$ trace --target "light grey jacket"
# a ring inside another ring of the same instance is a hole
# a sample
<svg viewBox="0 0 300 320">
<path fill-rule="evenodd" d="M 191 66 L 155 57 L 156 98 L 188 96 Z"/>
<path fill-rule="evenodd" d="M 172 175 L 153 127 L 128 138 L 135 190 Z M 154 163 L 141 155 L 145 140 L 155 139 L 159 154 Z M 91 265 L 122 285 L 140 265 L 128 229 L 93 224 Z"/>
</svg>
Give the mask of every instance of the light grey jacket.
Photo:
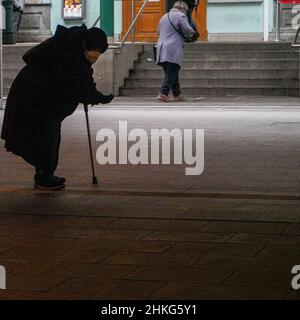
<svg viewBox="0 0 300 320">
<path fill-rule="evenodd" d="M 13 0 L 13 6 L 19 10 L 19 11 L 23 12 L 25 7 L 25 0 Z"/>
<path fill-rule="evenodd" d="M 179 65 L 182 65 L 183 56 L 184 40 L 182 36 L 174 29 L 170 23 L 168 17 L 167 12 L 161 19 L 159 23 L 158 30 L 159 39 L 157 45 L 157 59 L 156 63 L 164 62 L 168 62 L 175 63 Z M 181 29 L 182 33 L 187 36 L 191 36 L 195 33 L 194 29 L 189 24 L 187 16 L 183 13 L 177 9 L 171 9 L 169 14 L 171 22 L 177 29 Z"/>
</svg>

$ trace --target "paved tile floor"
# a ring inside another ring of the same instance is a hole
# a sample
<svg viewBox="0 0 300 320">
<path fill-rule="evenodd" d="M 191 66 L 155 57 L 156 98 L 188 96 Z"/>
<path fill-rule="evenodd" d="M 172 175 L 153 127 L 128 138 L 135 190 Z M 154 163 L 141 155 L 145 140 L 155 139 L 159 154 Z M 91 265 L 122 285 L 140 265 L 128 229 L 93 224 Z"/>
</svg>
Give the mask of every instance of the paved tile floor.
<svg viewBox="0 0 300 320">
<path fill-rule="evenodd" d="M 100 183 L 98 187 L 91 186 L 90 172 L 84 115 L 81 108 L 64 123 L 60 165 L 57 173 L 67 176 L 68 184 L 66 190 L 61 192 L 37 192 L 32 189 L 33 169 L 17 157 L 4 152 L 2 140 L 0 144 L 0 265 L 5 266 L 7 273 L 7 290 L 0 290 L 0 299 L 222 299 L 299 299 L 300 292 L 291 289 L 292 267 L 300 264 L 300 196 L 299 192 L 300 160 L 300 118 L 299 99 L 264 98 L 240 98 L 238 104 L 234 98 L 222 99 L 203 98 L 193 103 L 173 106 L 154 103 L 150 98 L 143 100 L 117 99 L 114 104 L 104 108 L 96 107 L 90 111 L 91 123 L 95 151 L 99 144 L 95 138 L 97 130 L 104 128 L 117 129 L 119 120 L 127 120 L 129 128 L 143 128 L 148 131 L 152 128 L 205 128 L 205 170 L 201 176 L 184 176 L 185 165 L 113 165 L 97 166 L 97 173 Z M 0 111 L 0 122 L 4 116 Z"/>
</svg>

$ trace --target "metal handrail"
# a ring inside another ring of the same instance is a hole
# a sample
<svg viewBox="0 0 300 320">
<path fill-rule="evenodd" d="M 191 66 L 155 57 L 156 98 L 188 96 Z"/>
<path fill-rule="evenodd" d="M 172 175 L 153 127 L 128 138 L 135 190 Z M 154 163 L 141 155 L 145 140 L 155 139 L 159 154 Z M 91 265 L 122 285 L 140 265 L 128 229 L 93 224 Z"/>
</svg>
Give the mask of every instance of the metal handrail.
<svg viewBox="0 0 300 320">
<path fill-rule="evenodd" d="M 125 34 L 118 47 L 118 48 L 122 48 L 128 36 L 134 27 L 138 19 L 144 10 L 144 9 L 149 1 L 150 0 L 144 0 L 144 2 L 134 19 L 131 24 L 128 30 Z"/>
<path fill-rule="evenodd" d="M 150 0 L 144 0 L 144 2 L 128 29 L 120 43 L 117 45 L 109 45 L 109 49 L 121 49 L 125 43 L 126 40 L 128 36 L 135 26 L 136 23 L 140 16 L 144 10 L 144 9 L 149 1 Z M 94 28 L 98 23 L 100 20 L 100 16 L 99 16 L 93 25 Z"/>
<path fill-rule="evenodd" d="M 93 27 L 97 27 L 96 26 L 100 20 L 101 18 L 100 14 L 94 23 L 92 27 L 95 28 Z"/>
<path fill-rule="evenodd" d="M 294 39 L 292 43 L 292 47 L 297 47 L 295 48 L 300 47 L 300 42 L 297 42 L 300 31 L 300 26 L 297 31 Z"/>
<path fill-rule="evenodd" d="M 276 12 L 275 29 L 275 41 L 278 42 L 280 41 L 280 1 L 278 0 L 276 0 Z"/>
</svg>

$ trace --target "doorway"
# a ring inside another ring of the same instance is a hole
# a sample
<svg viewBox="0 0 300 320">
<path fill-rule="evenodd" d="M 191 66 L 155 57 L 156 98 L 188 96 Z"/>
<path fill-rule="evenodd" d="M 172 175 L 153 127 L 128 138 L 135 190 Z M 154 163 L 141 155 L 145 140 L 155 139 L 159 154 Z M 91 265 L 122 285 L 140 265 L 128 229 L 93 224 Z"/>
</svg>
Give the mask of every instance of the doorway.
<svg viewBox="0 0 300 320">
<path fill-rule="evenodd" d="M 153 42 L 157 41 L 157 27 L 160 19 L 165 13 L 172 6 L 175 1 L 173 0 L 149 0 L 149 2 L 146 6 L 143 12 L 136 23 L 134 35 L 135 41 L 142 42 Z M 193 17 L 200 35 L 200 40 L 207 41 L 208 34 L 206 26 L 207 6 L 207 0 L 199 0 L 199 4 L 194 12 Z M 122 16 L 123 20 L 122 31 L 122 36 L 127 31 L 131 23 L 132 13 L 132 0 L 124 0 L 123 3 Z M 145 0 L 134 0 L 134 13 L 136 17 L 136 15 L 140 9 L 144 1 Z M 129 35 L 128 40 L 131 41 L 131 35 Z"/>
</svg>

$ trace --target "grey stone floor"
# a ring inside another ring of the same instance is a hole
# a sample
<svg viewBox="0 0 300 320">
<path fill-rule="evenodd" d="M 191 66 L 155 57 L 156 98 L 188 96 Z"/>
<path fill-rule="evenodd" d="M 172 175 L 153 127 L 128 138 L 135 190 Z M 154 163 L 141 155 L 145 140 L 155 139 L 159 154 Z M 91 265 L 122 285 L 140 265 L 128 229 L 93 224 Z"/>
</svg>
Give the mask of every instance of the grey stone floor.
<svg viewBox="0 0 300 320">
<path fill-rule="evenodd" d="M 90 113 L 94 150 L 99 146 L 95 139 L 96 132 L 102 128 L 117 128 L 118 120 L 127 120 L 129 128 L 196 128 L 205 129 L 205 170 L 202 176 L 184 176 L 184 166 L 126 165 L 97 165 L 98 187 L 91 186 L 91 181 L 84 114 L 81 108 L 64 122 L 60 164 L 57 172 L 66 176 L 68 182 L 66 190 L 61 192 L 37 192 L 32 189 L 33 169 L 17 157 L 4 152 L 2 140 L 0 147 L 0 264 L 7 269 L 7 290 L 0 291 L 0 299 L 106 299 L 299 299 L 300 293 L 291 289 L 292 266 L 300 264 L 300 201 L 299 186 L 300 164 L 300 111 L 297 98 L 240 98 L 236 105 L 237 98 L 205 98 L 191 105 L 168 105 L 152 102 L 152 98 L 118 99 L 110 106 L 93 108 Z M 0 122 L 4 116 L 0 111 Z"/>
</svg>

